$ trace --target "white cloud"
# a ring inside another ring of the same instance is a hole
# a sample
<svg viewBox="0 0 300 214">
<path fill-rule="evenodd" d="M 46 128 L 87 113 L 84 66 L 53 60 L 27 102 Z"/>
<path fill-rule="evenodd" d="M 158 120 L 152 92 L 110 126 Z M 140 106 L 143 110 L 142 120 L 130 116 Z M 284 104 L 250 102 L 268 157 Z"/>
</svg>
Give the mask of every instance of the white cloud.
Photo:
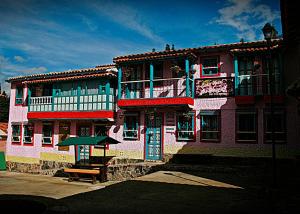
<svg viewBox="0 0 300 214">
<path fill-rule="evenodd" d="M 115 2 L 105 1 L 107 2 L 96 3 L 92 4 L 92 8 L 97 11 L 97 13 L 104 15 L 112 20 L 117 23 L 140 34 L 141 35 L 155 42 L 162 43 L 163 39 L 152 31 L 148 26 L 144 23 L 142 18 L 138 11 L 137 11 L 133 8 L 127 5 L 120 2 L 116 3 Z"/>
<path fill-rule="evenodd" d="M 26 61 L 22 56 L 14 56 L 14 60 L 17 62 L 22 63 Z"/>
<path fill-rule="evenodd" d="M 237 36 L 239 38 L 243 38 L 250 41 L 258 39 L 261 39 L 262 34 L 261 29 L 265 23 L 269 22 L 271 23 L 275 21 L 276 19 L 280 19 L 280 11 L 274 11 L 267 5 L 261 4 L 257 4 L 252 0 L 228 0 L 228 6 L 225 7 L 218 10 L 220 16 L 216 18 L 212 21 L 221 25 L 225 25 L 230 26 L 234 28 L 238 31 Z"/>
</svg>

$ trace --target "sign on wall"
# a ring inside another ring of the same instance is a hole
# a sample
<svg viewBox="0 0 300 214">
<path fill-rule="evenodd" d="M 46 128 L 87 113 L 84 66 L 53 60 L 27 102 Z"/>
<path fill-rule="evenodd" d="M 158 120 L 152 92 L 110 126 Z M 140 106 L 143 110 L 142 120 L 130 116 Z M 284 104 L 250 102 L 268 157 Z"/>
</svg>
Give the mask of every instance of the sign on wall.
<svg viewBox="0 0 300 214">
<path fill-rule="evenodd" d="M 195 98 L 212 97 L 222 97 L 233 96 L 234 90 L 234 85 L 233 78 L 229 77 L 223 77 L 221 78 L 201 79 L 195 79 Z"/>
</svg>

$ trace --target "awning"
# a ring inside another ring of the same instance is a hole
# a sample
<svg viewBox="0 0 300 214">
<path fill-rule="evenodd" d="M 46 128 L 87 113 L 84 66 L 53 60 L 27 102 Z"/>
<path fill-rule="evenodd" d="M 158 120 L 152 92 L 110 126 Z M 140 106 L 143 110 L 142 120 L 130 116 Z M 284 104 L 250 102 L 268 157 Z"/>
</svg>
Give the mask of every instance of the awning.
<svg viewBox="0 0 300 214">
<path fill-rule="evenodd" d="M 62 146 L 79 145 L 99 145 L 112 144 L 116 144 L 120 143 L 120 142 L 108 136 L 97 136 L 95 137 L 70 137 L 66 139 L 66 140 L 62 142 L 57 144 L 56 146 Z"/>
</svg>

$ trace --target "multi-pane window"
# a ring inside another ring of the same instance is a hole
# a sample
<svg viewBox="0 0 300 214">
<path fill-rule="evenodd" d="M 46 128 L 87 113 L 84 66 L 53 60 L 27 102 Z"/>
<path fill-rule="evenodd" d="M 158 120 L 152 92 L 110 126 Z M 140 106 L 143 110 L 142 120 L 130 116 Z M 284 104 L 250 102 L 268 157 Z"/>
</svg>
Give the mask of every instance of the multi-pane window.
<svg viewBox="0 0 300 214">
<path fill-rule="evenodd" d="M 180 141 L 189 140 L 187 141 L 194 140 L 195 140 L 195 128 L 194 130 L 195 122 L 195 113 L 193 112 L 186 112 L 182 113 L 178 113 L 177 118 L 177 140 Z"/>
<path fill-rule="evenodd" d="M 42 145 L 52 145 L 52 140 L 53 128 L 53 124 L 51 123 L 43 123 L 42 132 Z"/>
<path fill-rule="evenodd" d="M 33 144 L 34 128 L 33 124 L 28 124 L 23 126 L 24 130 L 24 134 L 23 141 L 24 144 Z"/>
<path fill-rule="evenodd" d="M 20 143 L 21 141 L 21 125 L 12 125 L 12 137 L 11 139 L 12 143 Z"/>
<path fill-rule="evenodd" d="M 254 61 L 253 57 L 243 57 L 239 59 L 238 66 L 238 91 L 239 89 L 238 94 L 241 95 L 252 95 L 253 93 L 253 82 L 255 82 L 255 76 L 251 76 L 253 75 L 254 65 Z"/>
<path fill-rule="evenodd" d="M 201 59 L 202 71 L 202 76 L 213 76 L 218 75 L 219 71 L 219 57 L 215 56 L 211 57 L 206 57 Z"/>
<path fill-rule="evenodd" d="M 201 124 L 201 130 L 200 128 L 201 134 L 201 141 L 220 141 L 220 111 L 218 110 L 203 110 L 200 112 Z"/>
<path fill-rule="evenodd" d="M 236 113 L 236 133 L 237 141 L 240 142 L 256 142 L 257 138 L 257 114 L 255 110 L 237 110 Z"/>
<path fill-rule="evenodd" d="M 15 104 L 17 105 L 21 105 L 23 102 L 23 87 L 21 86 L 17 86 L 16 89 Z"/>
<path fill-rule="evenodd" d="M 124 119 L 124 124 L 123 135 L 124 139 L 133 140 L 134 140 L 138 139 L 139 135 L 138 137 L 139 121 L 139 117 L 137 113 L 127 113 L 129 114 L 125 114 Z"/>
<path fill-rule="evenodd" d="M 282 143 L 286 142 L 286 128 L 285 117 L 285 113 L 283 109 L 278 109 L 274 110 L 273 119 L 272 121 L 272 118 L 270 109 L 268 109 L 264 111 L 264 127 L 265 142 L 267 143 L 271 143 L 272 141 L 272 124 L 273 126 L 273 132 L 274 142 L 278 143 Z"/>
</svg>

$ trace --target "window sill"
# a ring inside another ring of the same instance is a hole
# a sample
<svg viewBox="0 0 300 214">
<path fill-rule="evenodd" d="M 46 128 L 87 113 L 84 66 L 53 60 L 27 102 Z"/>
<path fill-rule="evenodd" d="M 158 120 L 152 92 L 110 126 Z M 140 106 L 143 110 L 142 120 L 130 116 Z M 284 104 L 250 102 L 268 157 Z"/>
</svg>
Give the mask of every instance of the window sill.
<svg viewBox="0 0 300 214">
<path fill-rule="evenodd" d="M 236 140 L 236 143 L 241 144 L 258 144 L 257 140 Z"/>
<path fill-rule="evenodd" d="M 24 141 L 23 146 L 33 146 L 33 143 L 25 143 Z"/>
<path fill-rule="evenodd" d="M 42 147 L 53 147 L 53 144 L 43 144 L 42 142 Z"/>
<path fill-rule="evenodd" d="M 203 143 L 220 143 L 220 139 L 214 140 L 216 139 L 201 139 L 199 140 Z"/>
<path fill-rule="evenodd" d="M 21 145 L 21 142 L 11 142 L 12 145 Z"/>
</svg>

